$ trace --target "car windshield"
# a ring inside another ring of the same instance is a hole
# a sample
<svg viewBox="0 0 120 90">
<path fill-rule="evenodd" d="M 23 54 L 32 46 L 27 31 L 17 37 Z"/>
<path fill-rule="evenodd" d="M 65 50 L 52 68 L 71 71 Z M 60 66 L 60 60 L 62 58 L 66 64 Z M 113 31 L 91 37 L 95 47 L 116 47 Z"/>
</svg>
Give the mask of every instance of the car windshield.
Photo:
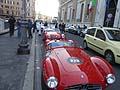
<svg viewBox="0 0 120 90">
<path fill-rule="evenodd" d="M 45 32 L 56 32 L 53 30 L 45 30 Z"/>
<path fill-rule="evenodd" d="M 120 31 L 118 30 L 106 30 L 107 35 L 110 40 L 119 41 L 120 41 Z"/>
<path fill-rule="evenodd" d="M 52 40 L 57 39 L 61 39 L 61 36 L 59 35 L 50 35 L 50 39 Z"/>
<path fill-rule="evenodd" d="M 55 47 L 66 46 L 74 46 L 72 42 L 66 42 L 62 41 L 64 42 L 61 41 L 59 42 L 53 42 L 49 44 L 48 45 L 53 48 Z"/>
</svg>

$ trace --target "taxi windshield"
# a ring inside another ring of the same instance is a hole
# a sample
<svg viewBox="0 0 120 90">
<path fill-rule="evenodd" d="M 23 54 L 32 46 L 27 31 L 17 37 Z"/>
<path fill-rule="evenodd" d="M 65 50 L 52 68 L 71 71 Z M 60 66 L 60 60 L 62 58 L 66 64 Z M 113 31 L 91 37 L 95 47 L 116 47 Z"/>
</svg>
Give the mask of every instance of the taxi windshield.
<svg viewBox="0 0 120 90">
<path fill-rule="evenodd" d="M 118 30 L 106 30 L 107 35 L 110 40 L 116 41 L 120 41 L 120 31 Z"/>
</svg>

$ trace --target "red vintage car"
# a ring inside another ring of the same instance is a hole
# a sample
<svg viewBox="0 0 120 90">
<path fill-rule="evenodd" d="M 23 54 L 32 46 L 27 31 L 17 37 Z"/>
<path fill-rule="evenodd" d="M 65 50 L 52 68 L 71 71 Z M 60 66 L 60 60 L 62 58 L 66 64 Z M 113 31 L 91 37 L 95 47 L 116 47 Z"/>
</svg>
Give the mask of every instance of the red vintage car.
<svg viewBox="0 0 120 90">
<path fill-rule="evenodd" d="M 45 58 L 42 63 L 42 77 L 41 75 L 42 90 L 105 90 L 106 87 L 114 83 L 115 81 L 115 77 L 113 69 L 110 64 L 103 59 L 104 58 L 98 57 L 90 57 L 82 48 L 72 47 L 67 46 L 65 47 L 57 47 L 53 49 L 48 51 Z"/>
<path fill-rule="evenodd" d="M 65 39 L 65 35 L 54 31 L 49 31 L 51 32 L 45 32 L 43 39 L 43 40 L 45 44 L 46 46 L 48 42 L 52 40 L 64 40 Z"/>
</svg>

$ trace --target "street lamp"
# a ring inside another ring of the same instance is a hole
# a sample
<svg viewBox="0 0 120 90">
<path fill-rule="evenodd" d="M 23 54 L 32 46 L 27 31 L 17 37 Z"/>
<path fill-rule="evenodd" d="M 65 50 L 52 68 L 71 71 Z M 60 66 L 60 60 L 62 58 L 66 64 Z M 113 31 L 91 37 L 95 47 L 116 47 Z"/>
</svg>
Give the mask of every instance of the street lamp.
<svg viewBox="0 0 120 90">
<path fill-rule="evenodd" d="M 28 21 L 26 19 L 26 0 L 22 0 L 22 17 L 20 21 L 20 25 L 22 33 L 21 31 L 21 39 L 19 44 L 17 45 L 19 46 L 17 50 L 17 54 L 23 55 L 26 54 L 30 54 L 30 51 L 27 37 L 27 33 Z"/>
</svg>

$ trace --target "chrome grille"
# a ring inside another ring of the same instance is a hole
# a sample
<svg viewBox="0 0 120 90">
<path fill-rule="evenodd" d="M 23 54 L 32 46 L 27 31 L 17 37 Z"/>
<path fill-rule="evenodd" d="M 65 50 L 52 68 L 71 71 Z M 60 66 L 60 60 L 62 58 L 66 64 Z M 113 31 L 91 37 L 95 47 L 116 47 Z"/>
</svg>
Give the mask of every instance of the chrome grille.
<svg viewBox="0 0 120 90">
<path fill-rule="evenodd" d="M 88 85 L 75 85 L 67 87 L 65 90 L 102 90 L 102 87 L 99 85 L 90 85 L 86 84 Z"/>
</svg>

